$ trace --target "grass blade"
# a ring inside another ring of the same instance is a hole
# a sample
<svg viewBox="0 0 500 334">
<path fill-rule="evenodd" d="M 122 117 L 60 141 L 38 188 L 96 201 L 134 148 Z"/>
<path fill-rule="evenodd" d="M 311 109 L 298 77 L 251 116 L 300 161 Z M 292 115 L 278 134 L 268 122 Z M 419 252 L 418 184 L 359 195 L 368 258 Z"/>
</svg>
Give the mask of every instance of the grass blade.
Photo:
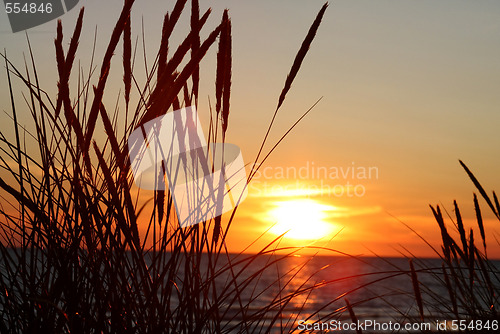
<svg viewBox="0 0 500 334">
<path fill-rule="evenodd" d="M 481 237 L 483 242 L 483 246 L 486 254 L 486 250 L 485 231 L 482 216 L 480 208 L 477 197 L 477 196 L 474 192 L 474 199 L 473 197 L 475 211 L 476 213 L 476 219 L 480 232 Z"/>
<path fill-rule="evenodd" d="M 469 169 L 460 159 L 459 161 L 461 165 L 467 173 L 469 177 L 472 181 L 478 190 L 489 206 L 492 211 L 500 221 L 500 214 L 496 209 L 486 192 L 472 172 Z"/>
<path fill-rule="evenodd" d="M 411 278 L 414 292 L 416 301 L 417 303 L 421 321 L 424 321 L 424 317 L 423 304 L 420 288 L 418 279 L 417 274 L 414 267 L 413 262 L 410 258 L 409 261 L 411 275 Z"/>
</svg>

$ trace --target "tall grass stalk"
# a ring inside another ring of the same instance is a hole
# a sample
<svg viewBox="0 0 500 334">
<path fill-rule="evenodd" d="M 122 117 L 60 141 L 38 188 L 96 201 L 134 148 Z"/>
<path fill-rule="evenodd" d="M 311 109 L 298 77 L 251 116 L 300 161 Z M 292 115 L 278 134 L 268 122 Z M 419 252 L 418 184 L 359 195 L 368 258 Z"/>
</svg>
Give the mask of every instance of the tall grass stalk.
<svg viewBox="0 0 500 334">
<path fill-rule="evenodd" d="M 441 233 L 441 250 L 433 248 L 435 254 L 441 261 L 441 267 L 431 267 L 425 261 L 414 256 L 410 259 L 411 273 L 411 279 L 414 289 L 414 299 L 417 311 L 408 313 L 400 313 L 403 319 L 414 321 L 423 320 L 447 320 L 467 324 L 459 331 L 469 333 L 493 333 L 498 332 L 498 327 L 492 325 L 500 323 L 500 268 L 498 260 L 488 258 L 487 243 L 488 234 L 484 225 L 483 213 L 480 207 L 478 196 L 474 192 L 472 200 L 475 213 L 475 226 L 479 231 L 481 240 L 478 245 L 473 226 L 467 228 L 458 203 L 454 200 L 453 205 L 455 217 L 448 215 L 452 223 L 451 230 L 439 205 L 430 207 Z M 500 221 L 499 210 L 495 193 L 490 197 L 476 177 L 461 160 L 460 163 L 496 219 Z M 423 276 L 433 278 L 423 283 L 417 278 Z M 412 229 L 423 240 L 427 242 L 425 238 Z"/>
<path fill-rule="evenodd" d="M 92 61 L 87 76 L 76 64 L 80 35 L 85 32 L 84 9 L 80 12 L 66 53 L 62 23 L 58 22 L 54 44 L 58 75 L 58 94 L 56 98 L 48 96 L 39 84 L 36 60 L 28 40 L 31 59 L 22 72 L 4 53 L 15 131 L 14 141 L 0 132 L 1 202 L 0 209 L 0 331 L 8 333 L 50 332 L 55 333 L 212 333 L 293 331 L 298 314 L 288 312 L 292 300 L 300 295 L 307 295 L 323 284 L 308 280 L 296 288 L 291 288 L 294 275 L 291 271 L 279 275 L 262 290 L 260 282 L 265 273 L 276 269 L 277 263 L 293 255 L 295 249 L 255 267 L 257 260 L 276 251 L 280 236 L 255 255 L 241 254 L 235 257 L 228 253 L 225 242 L 235 210 L 227 223 L 218 218 L 185 228 L 179 227 L 169 190 L 145 193 L 134 187 L 127 149 L 127 138 L 135 128 L 173 109 L 198 103 L 199 69 L 206 53 L 219 41 L 216 71 L 216 123 L 210 127 L 209 139 L 224 141 L 229 119 L 231 83 L 231 22 L 226 10 L 221 21 L 202 41 L 201 35 L 211 11 L 207 9 L 201 17 L 198 0 L 191 1 L 190 32 L 176 49 L 171 47 L 170 39 L 188 0 L 176 0 L 173 10 L 165 15 L 158 53 L 152 65 L 146 67 L 146 81 L 140 86 L 134 73 L 135 51 L 132 46 L 131 11 L 134 1 L 126 0 L 112 33 L 98 73 L 94 73 L 95 46 L 92 52 Z M 118 70 L 112 58 L 122 46 L 123 98 L 113 109 L 105 103 L 110 72 Z M 314 37 L 326 8 L 326 4 L 318 15 L 297 56 L 278 102 L 279 109 Z M 18 109 L 15 102 L 21 90 L 25 92 L 26 102 L 34 130 L 21 129 L 18 123 Z M 273 290 L 271 301 L 257 308 L 251 303 Z M 104 141 L 98 134 L 98 129 L 104 129 Z M 70 85 L 77 73 L 76 88 Z M 125 109 L 126 117 L 118 117 Z"/>
</svg>

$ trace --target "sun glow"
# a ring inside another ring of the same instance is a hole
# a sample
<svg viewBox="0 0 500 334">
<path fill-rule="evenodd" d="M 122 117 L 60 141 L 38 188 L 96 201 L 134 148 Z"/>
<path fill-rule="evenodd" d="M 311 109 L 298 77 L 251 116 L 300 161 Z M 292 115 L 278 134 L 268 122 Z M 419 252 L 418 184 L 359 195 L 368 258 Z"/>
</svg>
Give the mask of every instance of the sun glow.
<svg viewBox="0 0 500 334">
<path fill-rule="evenodd" d="M 274 208 L 269 211 L 269 220 L 275 224 L 270 230 L 273 234 L 280 235 L 286 232 L 285 237 L 295 239 L 312 240 L 327 237 L 332 234 L 334 230 L 334 226 L 326 221 L 328 217 L 328 211 L 334 211 L 335 207 L 323 204 L 311 199 L 296 199 L 284 201 L 274 202 Z"/>
</svg>

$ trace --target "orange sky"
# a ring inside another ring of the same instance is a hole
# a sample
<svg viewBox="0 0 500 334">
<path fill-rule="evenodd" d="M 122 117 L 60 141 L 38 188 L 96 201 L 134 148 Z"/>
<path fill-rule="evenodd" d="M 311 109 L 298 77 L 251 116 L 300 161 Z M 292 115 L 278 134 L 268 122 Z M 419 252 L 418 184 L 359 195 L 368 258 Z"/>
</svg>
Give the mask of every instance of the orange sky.
<svg viewBox="0 0 500 334">
<path fill-rule="evenodd" d="M 327 226 L 322 239 L 316 241 L 284 238 L 280 245 L 320 245 L 355 254 L 398 255 L 403 246 L 419 255 L 428 256 L 433 252 L 398 220 L 406 223 L 435 245 L 439 243 L 440 234 L 428 205 L 442 204 L 452 216 L 453 200 L 457 198 L 469 227 L 474 227 L 473 185 L 457 161 L 461 158 L 476 174 L 487 190 L 500 189 L 498 170 L 500 163 L 500 114 L 498 110 L 500 103 L 500 2 L 438 1 L 345 1 L 331 2 L 318 34 L 288 97 L 279 114 L 269 142 L 274 143 L 294 121 L 321 96 L 323 100 L 292 133 L 262 168 L 268 168 L 250 183 L 248 199 L 239 207 L 228 241 L 230 251 L 240 251 L 283 218 L 282 211 L 297 209 L 295 215 L 301 217 L 300 207 L 315 218 L 304 218 L 304 223 L 317 229 Z M 230 120 L 227 141 L 240 146 L 247 164 L 253 162 L 296 52 L 322 3 L 318 1 L 260 1 L 217 1 L 207 26 L 213 27 L 220 18 L 223 8 L 229 8 L 233 24 L 233 82 Z M 80 53 L 82 64 L 88 64 L 95 24 L 99 27 L 98 54 L 108 38 L 122 1 L 81 0 L 87 7 Z M 171 5 L 166 1 L 138 1 L 133 16 L 133 33 L 140 34 L 141 15 L 144 19 L 148 59 L 154 59 L 160 34 L 162 18 Z M 30 30 L 30 37 L 41 69 L 39 74 L 50 92 L 55 93 L 56 85 L 53 45 L 55 21 Z M 213 99 L 214 51 L 202 65 L 202 84 L 198 109 L 204 126 L 208 126 L 207 95 Z M 0 22 L 0 48 L 6 48 L 10 57 L 21 60 L 26 47 L 24 33 L 12 34 L 2 11 Z M 491 255 L 500 256 L 493 231 L 500 225 L 488 213 L 485 203 L 481 202 L 485 216 Z M 121 72 L 112 70 L 110 80 L 115 80 L 107 97 L 112 105 L 121 86 Z M 0 105 L 3 111 L 9 111 L 5 75 L 2 71 L 0 78 Z M 73 27 L 78 11 L 74 10 L 61 18 L 68 31 Z M 349 167 L 359 170 L 376 169 L 376 176 L 364 177 L 347 173 Z M 276 236 L 270 231 L 249 251 L 256 251 Z M 330 172 L 312 176 L 312 170 Z M 180 29 L 176 38 L 180 39 L 186 32 Z M 349 190 L 359 192 L 349 197 Z M 202 9 L 210 5 L 201 1 Z"/>
</svg>

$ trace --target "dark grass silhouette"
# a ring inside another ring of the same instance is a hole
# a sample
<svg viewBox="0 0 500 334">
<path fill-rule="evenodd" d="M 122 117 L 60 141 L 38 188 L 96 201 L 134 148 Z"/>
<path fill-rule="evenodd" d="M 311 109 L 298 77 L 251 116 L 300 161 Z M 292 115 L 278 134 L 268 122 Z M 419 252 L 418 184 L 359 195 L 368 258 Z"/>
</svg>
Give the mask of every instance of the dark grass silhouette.
<svg viewBox="0 0 500 334">
<path fill-rule="evenodd" d="M 356 308 L 376 296 L 350 302 L 349 295 L 379 282 L 406 275 L 413 288 L 414 313 L 399 309 L 402 320 L 429 320 L 434 315 L 456 319 L 479 320 L 498 319 L 499 271 L 487 256 L 487 237 L 477 195 L 473 198 L 481 244 L 477 246 L 478 235 L 465 230 L 459 209 L 455 202 L 456 226 L 461 241 L 455 241 L 449 234 L 439 207 L 432 208 L 442 234 L 443 248 L 435 253 L 442 259 L 442 267 L 430 268 L 417 258 L 412 259 L 408 267 L 385 272 L 357 274 L 373 279 L 348 291 L 339 291 L 339 295 L 315 310 L 305 312 L 307 298 L 314 290 L 356 277 L 316 282 L 314 272 L 299 286 L 292 284 L 298 271 L 276 272 L 277 265 L 296 253 L 299 248 L 279 249 L 279 236 L 256 254 L 230 255 L 224 245 L 237 209 L 226 223 L 220 217 L 181 230 L 169 191 L 151 191 L 149 201 L 140 201 L 140 192 L 133 185 L 126 145 L 128 136 L 137 126 L 182 106 L 197 105 L 201 62 L 209 49 L 217 48 L 214 110 L 208 136 L 209 141 L 224 140 L 229 125 L 231 82 L 231 19 L 225 10 L 219 23 L 203 41 L 201 35 L 211 11 L 200 12 L 199 1 L 191 0 L 190 30 L 177 48 L 172 48 L 170 38 L 181 15 L 186 12 L 187 0 L 177 0 L 172 11 L 165 15 L 158 53 L 141 85 L 134 76 L 135 50 L 133 46 L 130 11 L 134 1 L 127 0 L 113 31 L 97 75 L 94 71 L 94 50 L 88 75 L 74 66 L 84 25 L 84 10 L 80 12 L 66 52 L 62 24 L 58 22 L 55 44 L 58 79 L 58 97 L 49 97 L 40 85 L 34 57 L 30 46 L 30 60 L 22 71 L 3 54 L 10 91 L 15 138 L 8 138 L 0 132 L 1 197 L 0 214 L 0 331 L 8 333 L 247 333 L 292 332 L 300 319 L 314 321 L 337 319 L 345 311 L 353 321 L 357 321 Z M 317 15 L 296 56 L 279 97 L 277 106 L 255 161 L 262 164 L 290 132 L 311 110 L 315 104 L 298 119 L 268 151 L 264 152 L 269 133 L 316 34 L 326 8 L 326 3 Z M 123 84 L 124 124 L 119 124 L 118 107 L 111 114 L 104 98 L 114 54 L 121 54 Z M 20 93 L 16 82 L 20 83 L 35 131 L 30 132 L 19 125 L 15 95 Z M 490 198 L 472 173 L 463 165 L 491 211 L 499 218 L 500 207 L 496 194 Z M 448 296 L 437 295 L 434 287 L 422 283 L 422 275 L 431 275 L 448 292 Z M 299 296 L 307 297 L 301 306 L 290 311 L 292 301 Z M 271 282 L 261 283 L 267 272 L 275 273 Z M 70 90 L 70 81 L 76 74 L 78 86 Z M 138 221 L 147 222 L 145 232 L 139 232 Z M 270 296 L 264 305 L 253 303 L 264 296 Z M 104 142 L 95 132 L 104 129 Z M 248 176 L 249 182 L 258 170 L 252 170 Z"/>
<path fill-rule="evenodd" d="M 432 273 L 437 276 L 448 292 L 448 297 L 434 296 L 434 303 L 445 300 L 449 301 L 446 305 L 446 311 L 452 318 L 478 322 L 485 321 L 500 321 L 500 267 L 488 258 L 487 248 L 487 236 L 483 222 L 483 217 L 477 195 L 473 193 L 473 203 L 476 216 L 476 222 L 480 237 L 480 241 L 474 235 L 474 230 L 472 226 L 467 234 L 459 206 L 454 200 L 454 218 L 449 215 L 449 219 L 453 222 L 453 227 L 459 236 L 460 241 L 454 239 L 448 231 L 443 215 L 439 206 L 431 207 L 434 216 L 439 226 L 442 238 L 442 251 L 437 253 L 443 261 L 441 270 L 432 269 Z M 461 160 L 460 163 L 495 217 L 500 221 L 500 206 L 495 192 L 492 193 L 493 201 L 488 195 L 478 180 L 465 164 Z M 492 232 L 488 237 L 495 237 Z M 496 332 L 492 328 L 490 332 Z"/>
<path fill-rule="evenodd" d="M 35 58 L 28 41 L 31 60 L 25 63 L 25 70 L 20 70 L 3 54 L 11 96 L 15 140 L 0 134 L 2 175 L 0 185 L 2 190 L 1 225 L 0 327 L 2 332 L 21 333 L 49 332 L 56 333 L 203 333 L 252 332 L 291 331 L 299 314 L 285 313 L 289 302 L 299 295 L 307 294 L 319 285 L 311 280 L 295 289 L 289 289 L 290 278 L 284 273 L 268 284 L 265 290 L 278 286 L 267 305 L 256 308 L 251 303 L 266 291 L 259 291 L 258 284 L 265 271 L 276 269 L 276 263 L 292 255 L 298 249 L 289 249 L 288 254 L 277 256 L 257 267 L 252 264 L 262 254 L 275 254 L 279 237 L 257 254 L 230 257 L 224 242 L 236 210 L 224 225 L 220 217 L 183 229 L 179 228 L 169 191 L 154 191 L 149 202 L 139 201 L 139 190 L 134 188 L 126 146 L 128 135 L 138 126 L 171 110 L 198 104 L 199 69 L 201 61 L 209 49 L 217 46 L 215 121 L 210 125 L 209 140 L 224 139 L 229 124 L 231 81 L 231 20 L 225 10 L 221 22 L 202 41 L 201 33 L 211 12 L 207 10 L 201 16 L 198 1 L 191 1 L 190 32 L 176 49 L 172 49 L 169 40 L 187 4 L 187 0 L 178 0 L 164 19 L 159 50 L 142 87 L 136 80 L 133 67 L 136 51 L 132 49 L 131 10 L 134 1 L 126 0 L 105 51 L 98 76 L 94 72 L 94 50 L 87 78 L 75 64 L 80 36 L 84 25 L 84 8 L 80 12 L 66 53 L 62 23 L 58 21 L 55 42 L 55 53 L 58 75 L 58 93 L 56 98 L 48 96 L 39 83 Z M 119 52 L 119 44 L 122 48 L 123 83 L 125 118 L 124 131 L 119 130 L 118 107 L 110 114 L 104 100 L 114 54 Z M 297 56 L 279 99 L 280 105 L 289 90 L 317 30 L 327 5 L 318 14 Z M 14 80 L 21 83 L 35 131 L 30 132 L 19 126 L 15 97 L 19 89 Z M 146 232 L 139 233 L 139 220 L 148 222 Z M 71 77 L 78 75 L 77 88 L 70 89 Z M 99 140 L 98 129 L 104 129 L 105 141 Z M 135 94 L 138 102 L 132 107 Z"/>
<path fill-rule="evenodd" d="M 388 305 L 399 314 L 397 321 L 414 323 L 423 322 L 433 323 L 434 333 L 436 321 L 448 320 L 448 327 L 444 331 L 442 327 L 440 332 L 485 333 L 497 333 L 500 328 L 500 261 L 489 259 L 487 251 L 487 239 L 492 238 L 498 243 L 494 231 L 487 233 L 484 226 L 482 213 L 477 195 L 473 193 L 473 202 L 477 227 L 480 237 L 480 241 L 475 237 L 473 225 L 467 233 L 460 209 L 455 200 L 453 204 L 453 216 L 446 211 L 444 216 L 439 205 L 430 207 L 439 229 L 442 242 L 441 249 L 436 249 L 421 235 L 411 227 L 401 222 L 416 234 L 429 247 L 433 250 L 437 258 L 441 260 L 441 266 L 430 266 L 426 259 L 421 259 L 413 255 L 410 250 L 405 249 L 406 254 L 400 253 L 409 259 L 409 268 L 398 267 L 394 266 L 394 270 L 406 274 L 411 282 L 413 291 L 404 292 L 413 299 L 413 304 L 405 308 L 398 307 L 387 301 Z M 463 162 L 459 161 L 469 177 L 472 181 L 496 219 L 500 220 L 500 206 L 495 191 L 490 198 L 475 176 Z M 445 216 L 451 221 L 452 227 L 447 226 Z"/>
</svg>

